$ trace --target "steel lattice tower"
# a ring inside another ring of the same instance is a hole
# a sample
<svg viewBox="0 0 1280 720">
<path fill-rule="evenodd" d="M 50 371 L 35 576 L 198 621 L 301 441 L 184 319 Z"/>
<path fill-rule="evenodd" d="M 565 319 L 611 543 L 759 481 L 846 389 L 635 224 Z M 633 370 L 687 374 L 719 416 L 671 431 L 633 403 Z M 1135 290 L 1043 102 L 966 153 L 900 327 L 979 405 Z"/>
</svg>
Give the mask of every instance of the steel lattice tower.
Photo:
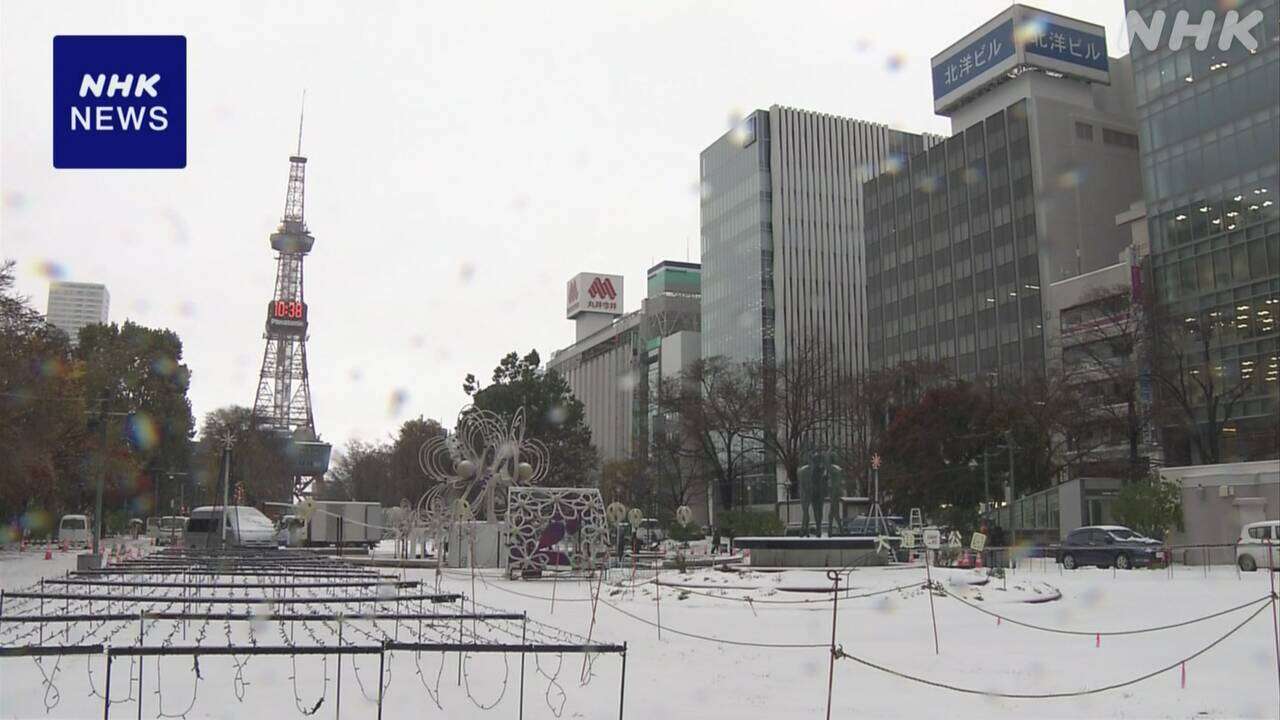
<svg viewBox="0 0 1280 720">
<path fill-rule="evenodd" d="M 273 296 L 268 306 L 264 335 L 266 343 L 253 410 L 253 420 L 257 428 L 272 431 L 282 439 L 293 465 L 294 495 L 300 497 L 307 492 L 313 479 L 322 475 L 327 470 L 330 446 L 319 442 L 315 429 L 310 392 L 306 351 L 308 332 L 308 316 L 304 293 L 304 259 L 314 245 L 314 239 L 304 221 L 305 176 L 306 158 L 300 155 L 301 125 L 300 121 L 298 154 L 290 157 L 290 168 L 284 213 L 280 226 L 270 237 L 270 245 L 276 253 L 277 268 Z"/>
</svg>

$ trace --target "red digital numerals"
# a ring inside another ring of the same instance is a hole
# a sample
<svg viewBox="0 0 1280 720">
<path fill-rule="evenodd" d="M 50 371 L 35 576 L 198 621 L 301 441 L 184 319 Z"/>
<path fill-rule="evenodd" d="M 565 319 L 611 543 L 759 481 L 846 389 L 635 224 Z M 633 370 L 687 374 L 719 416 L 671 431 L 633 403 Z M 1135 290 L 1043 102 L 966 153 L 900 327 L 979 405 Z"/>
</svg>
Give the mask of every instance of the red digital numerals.
<svg viewBox="0 0 1280 720">
<path fill-rule="evenodd" d="M 278 319 L 295 319 L 300 320 L 305 318 L 305 304 L 300 301 L 275 301 L 272 306 L 272 317 Z"/>
</svg>

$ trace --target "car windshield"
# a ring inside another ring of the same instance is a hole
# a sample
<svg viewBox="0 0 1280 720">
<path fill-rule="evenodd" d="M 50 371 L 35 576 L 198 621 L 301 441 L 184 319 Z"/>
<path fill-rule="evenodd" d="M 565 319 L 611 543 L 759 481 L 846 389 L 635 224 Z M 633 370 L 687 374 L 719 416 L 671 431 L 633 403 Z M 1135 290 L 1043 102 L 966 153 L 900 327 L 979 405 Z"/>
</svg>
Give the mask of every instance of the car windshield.
<svg viewBox="0 0 1280 720">
<path fill-rule="evenodd" d="M 238 515 L 238 521 L 242 527 L 274 529 L 274 526 L 268 518 L 255 508 L 231 508 L 231 515 Z"/>
<path fill-rule="evenodd" d="M 78 530 L 85 529 L 86 523 L 84 519 L 80 518 L 67 518 L 62 521 L 61 527 L 64 529 Z"/>
</svg>

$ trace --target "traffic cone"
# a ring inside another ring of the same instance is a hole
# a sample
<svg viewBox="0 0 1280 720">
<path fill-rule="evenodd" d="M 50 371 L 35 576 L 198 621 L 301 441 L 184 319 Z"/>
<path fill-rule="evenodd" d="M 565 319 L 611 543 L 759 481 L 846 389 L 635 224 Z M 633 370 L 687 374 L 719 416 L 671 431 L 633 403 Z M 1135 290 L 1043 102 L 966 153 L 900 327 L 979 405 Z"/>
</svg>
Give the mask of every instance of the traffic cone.
<svg viewBox="0 0 1280 720">
<path fill-rule="evenodd" d="M 44 560 L 52 560 L 52 554 L 51 547 L 47 542 L 45 545 L 45 549 Z"/>
</svg>

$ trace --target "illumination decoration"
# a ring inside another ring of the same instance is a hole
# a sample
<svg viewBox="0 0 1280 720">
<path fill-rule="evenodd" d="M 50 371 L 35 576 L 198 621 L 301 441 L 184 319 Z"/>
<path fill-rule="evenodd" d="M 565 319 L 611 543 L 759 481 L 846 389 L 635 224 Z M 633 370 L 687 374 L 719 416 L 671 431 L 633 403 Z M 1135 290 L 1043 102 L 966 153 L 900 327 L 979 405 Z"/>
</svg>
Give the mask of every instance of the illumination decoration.
<svg viewBox="0 0 1280 720">
<path fill-rule="evenodd" d="M 510 548 L 507 573 L 514 578 L 531 575 L 539 575 L 549 567 L 565 565 L 574 570 L 588 570 L 604 565 L 609 551 L 606 511 L 601 494 L 597 488 L 510 487 L 508 491 L 507 521 L 509 526 Z"/>
</svg>

